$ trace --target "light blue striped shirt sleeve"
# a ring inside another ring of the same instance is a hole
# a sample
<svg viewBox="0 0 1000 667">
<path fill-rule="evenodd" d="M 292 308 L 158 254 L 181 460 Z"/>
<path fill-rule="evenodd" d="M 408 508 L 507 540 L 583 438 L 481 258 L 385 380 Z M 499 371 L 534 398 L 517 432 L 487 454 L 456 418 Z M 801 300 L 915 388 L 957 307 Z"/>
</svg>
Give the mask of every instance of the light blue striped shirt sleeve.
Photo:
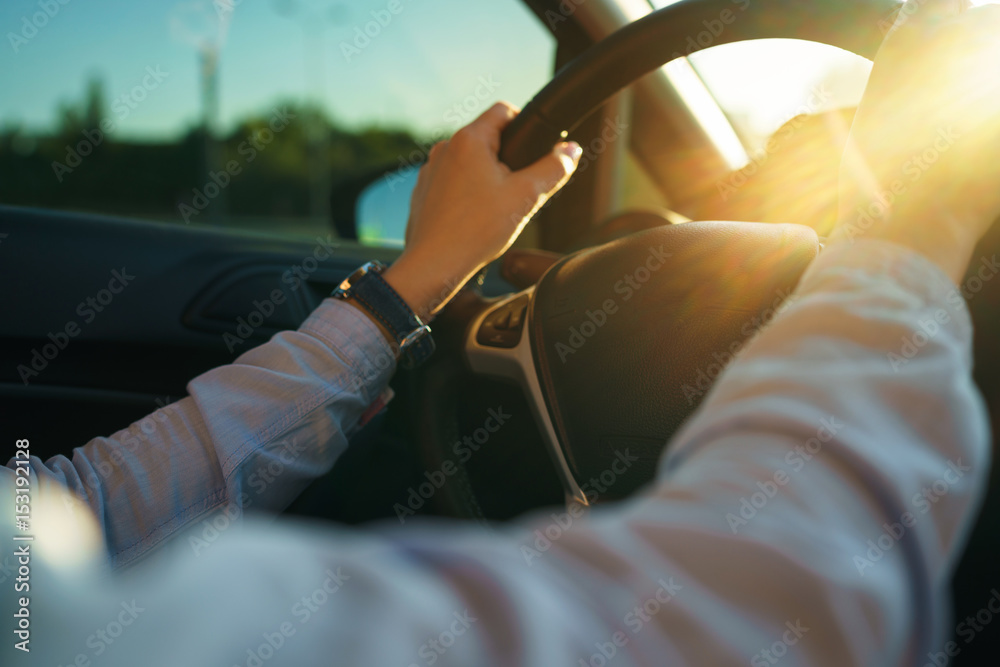
<svg viewBox="0 0 1000 667">
<path fill-rule="evenodd" d="M 60 482 L 86 500 L 98 519 L 112 566 L 128 565 L 196 518 L 223 507 L 232 515 L 242 516 L 244 508 L 275 512 L 284 509 L 310 481 L 330 470 L 348 443 L 362 413 L 380 396 L 396 366 L 389 344 L 371 322 L 354 308 L 329 298 L 295 331 L 282 332 L 228 364 L 205 373 L 188 383 L 188 397 L 167 406 L 111 436 L 96 438 L 73 451 L 71 459 L 60 455 L 44 462 L 34 458 L 31 465 L 37 475 Z"/>
<path fill-rule="evenodd" d="M 32 657 L 67 665 L 79 654 L 102 665 L 411 665 L 774 665 L 909 665 L 942 648 L 946 629 L 948 580 L 986 486 L 990 435 L 983 403 L 971 379 L 971 322 L 959 292 L 933 264 L 905 249 L 874 240 L 830 247 L 810 268 L 791 302 L 722 375 L 703 405 L 673 442 L 655 484 L 630 501 L 581 513 L 558 507 L 492 530 L 427 521 L 369 531 L 248 521 L 198 554 L 176 539 L 122 575 L 96 580 L 39 547 L 32 574 L 40 583 L 32 601 L 36 632 Z M 385 384 L 389 371 L 354 381 L 384 350 L 375 329 L 326 307 L 298 334 L 286 334 L 227 368 L 194 380 L 184 422 L 162 438 L 166 449 L 176 439 L 183 454 L 135 454 L 122 478 L 92 501 L 118 563 L 162 540 L 192 518 L 240 492 L 280 438 L 294 432 L 316 447 L 301 474 L 268 491 L 268 505 L 280 508 L 310 475 L 329 467 L 361 412 Z M 80 488 L 81 461 L 56 465 L 54 474 Z M 110 622 L 118 634 L 100 638 Z M 7 639 L 0 655 L 15 656 Z"/>
</svg>

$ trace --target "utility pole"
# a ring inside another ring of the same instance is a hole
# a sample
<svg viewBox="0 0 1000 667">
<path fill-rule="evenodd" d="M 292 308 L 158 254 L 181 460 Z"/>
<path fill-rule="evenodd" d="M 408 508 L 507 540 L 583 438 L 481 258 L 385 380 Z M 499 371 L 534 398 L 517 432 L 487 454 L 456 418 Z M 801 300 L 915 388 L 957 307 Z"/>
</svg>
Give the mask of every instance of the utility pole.
<svg viewBox="0 0 1000 667">
<path fill-rule="evenodd" d="M 219 52 L 217 45 L 206 41 L 199 52 L 201 79 L 203 150 L 202 169 L 202 187 L 211 182 L 211 172 L 222 167 L 222 150 L 217 137 L 219 106 L 218 66 Z M 219 222 L 225 218 L 228 213 L 228 199 L 226 190 L 220 186 L 218 195 L 210 200 L 205 217 L 212 222 Z"/>
<path fill-rule="evenodd" d="M 172 32 L 177 39 L 195 48 L 200 76 L 202 145 L 198 188 L 203 189 L 211 182 L 211 172 L 221 168 L 223 160 L 222 147 L 219 143 L 219 60 L 235 6 L 232 0 L 217 0 L 221 3 L 221 10 L 208 3 L 176 4 L 170 20 Z M 204 217 L 213 222 L 223 221 L 228 216 L 227 193 L 224 188 L 215 184 L 218 188 L 218 193 L 210 198 Z"/>
<path fill-rule="evenodd" d="M 304 117 L 307 142 L 307 162 L 309 166 L 310 217 L 325 226 L 331 223 L 330 210 L 331 171 L 328 158 L 329 146 L 329 128 L 325 118 L 323 101 L 327 87 L 326 50 L 326 18 L 321 10 L 330 8 L 323 1 L 307 3 L 310 7 L 304 7 L 302 2 L 295 0 L 275 0 L 274 5 L 275 12 L 288 18 L 297 18 L 303 35 L 303 51 L 306 86 L 305 99 L 312 99 L 314 109 Z"/>
</svg>

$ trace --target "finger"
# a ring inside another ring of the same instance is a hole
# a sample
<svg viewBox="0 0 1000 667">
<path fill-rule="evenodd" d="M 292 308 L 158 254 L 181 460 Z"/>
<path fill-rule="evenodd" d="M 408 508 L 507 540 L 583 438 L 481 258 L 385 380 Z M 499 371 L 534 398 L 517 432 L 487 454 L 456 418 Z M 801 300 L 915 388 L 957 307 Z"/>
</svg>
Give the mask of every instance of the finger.
<svg viewBox="0 0 1000 667">
<path fill-rule="evenodd" d="M 499 151 L 501 134 L 510 122 L 516 117 L 520 110 L 516 107 L 506 102 L 497 102 L 468 126 L 469 131 L 476 134 L 486 140 L 491 150 L 495 153 Z"/>
<path fill-rule="evenodd" d="M 440 165 L 441 157 L 435 158 L 445 151 L 449 142 L 445 140 L 433 145 L 426 155 L 424 162 L 419 168 L 417 187 L 419 190 L 421 181 L 429 181 L 437 171 Z"/>
<path fill-rule="evenodd" d="M 440 153 L 447 146 L 448 142 L 447 140 L 443 140 L 438 142 L 434 144 L 428 153 L 427 162 L 434 158 L 435 155 Z"/>
<path fill-rule="evenodd" d="M 559 143 L 552 152 L 515 174 L 515 178 L 521 179 L 529 185 L 536 196 L 549 196 L 559 189 L 569 178 L 576 169 L 582 154 L 582 148 L 575 142 Z"/>
</svg>

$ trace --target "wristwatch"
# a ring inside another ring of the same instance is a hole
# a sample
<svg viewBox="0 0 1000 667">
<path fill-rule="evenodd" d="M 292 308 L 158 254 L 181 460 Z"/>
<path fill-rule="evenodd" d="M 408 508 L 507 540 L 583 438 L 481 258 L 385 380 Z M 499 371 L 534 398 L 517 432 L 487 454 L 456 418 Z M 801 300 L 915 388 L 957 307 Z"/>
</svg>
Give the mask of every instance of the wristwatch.
<svg viewBox="0 0 1000 667">
<path fill-rule="evenodd" d="M 413 368 L 425 362 L 435 350 L 435 344 L 431 335 L 431 330 L 384 279 L 381 274 L 388 267 L 379 261 L 371 261 L 359 268 L 341 283 L 331 294 L 333 298 L 344 300 L 354 299 L 393 335 L 400 351 L 401 365 L 405 368 Z"/>
</svg>

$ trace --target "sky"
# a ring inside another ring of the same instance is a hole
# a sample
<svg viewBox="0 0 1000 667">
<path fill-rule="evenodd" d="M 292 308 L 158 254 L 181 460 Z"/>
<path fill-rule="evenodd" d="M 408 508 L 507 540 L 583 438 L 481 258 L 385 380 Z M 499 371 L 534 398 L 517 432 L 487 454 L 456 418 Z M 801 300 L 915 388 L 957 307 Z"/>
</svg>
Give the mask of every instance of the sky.
<svg viewBox="0 0 1000 667">
<path fill-rule="evenodd" d="M 225 129 L 249 114 L 267 115 L 280 100 L 321 100 L 331 117 L 346 127 L 404 127 L 428 136 L 454 131 L 496 98 L 522 105 L 551 78 L 555 42 L 542 25 L 518 0 L 64 0 L 40 0 L 57 9 L 50 18 L 40 14 L 39 0 L 1 0 L 0 11 L 0 124 L 45 130 L 51 127 L 60 101 L 80 101 L 88 78 L 100 75 L 110 102 L 141 84 L 149 67 L 167 74 L 145 97 L 118 126 L 120 136 L 169 141 L 199 122 L 201 102 L 197 45 L 207 40 L 219 44 L 220 126 Z M 834 96 L 828 107 L 857 103 L 871 67 L 867 61 L 831 47 L 787 40 L 766 40 L 717 47 L 692 56 L 693 65 L 719 102 L 746 135 L 767 135 L 800 110 L 819 81 L 834 81 Z M 35 17 L 42 28 L 23 27 Z M 677 0 L 653 0 L 660 7 Z M 375 37 L 357 37 L 367 28 Z M 386 11 L 396 1 L 397 14 Z M 453 104 L 467 104 L 455 114 Z"/>
<path fill-rule="evenodd" d="M 403 126 L 428 135 L 456 129 L 471 111 L 453 112 L 455 102 L 477 112 L 479 107 L 500 97 L 522 105 L 551 77 L 555 43 L 542 24 L 520 3 L 513 0 L 398 0 L 396 15 L 387 11 L 390 0 L 198 0 L 137 1 L 123 0 L 44 0 L 59 8 L 35 33 L 23 25 L 40 11 L 37 0 L 3 0 L 0 5 L 0 91 L 0 123 L 45 129 L 53 123 L 59 102 L 81 100 L 89 77 L 101 76 L 109 102 L 142 84 L 148 66 L 166 74 L 120 124 L 120 135 L 169 140 L 198 122 L 201 108 L 198 45 L 207 40 L 221 44 L 219 72 L 221 126 L 226 127 L 250 113 L 266 112 L 280 100 L 321 99 L 333 119 L 347 126 Z M 356 35 L 366 29 L 373 35 L 367 43 Z M 477 99 L 490 88 L 488 101 Z"/>
</svg>

